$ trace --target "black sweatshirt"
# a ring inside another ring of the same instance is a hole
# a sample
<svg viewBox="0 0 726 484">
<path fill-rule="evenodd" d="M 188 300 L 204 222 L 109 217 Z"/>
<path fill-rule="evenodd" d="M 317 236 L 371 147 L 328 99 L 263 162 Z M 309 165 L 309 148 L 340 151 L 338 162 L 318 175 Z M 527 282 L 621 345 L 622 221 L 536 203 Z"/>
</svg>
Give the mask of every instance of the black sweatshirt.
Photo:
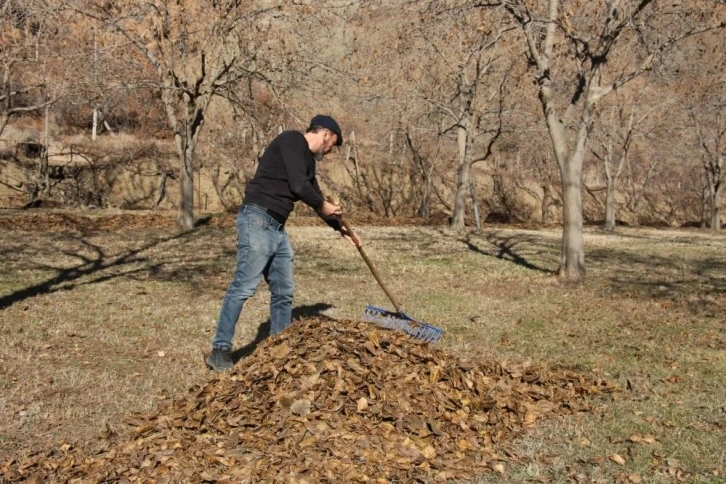
<svg viewBox="0 0 726 484">
<path fill-rule="evenodd" d="M 297 131 L 285 131 L 279 135 L 269 144 L 261 158 L 254 177 L 246 186 L 244 204 L 252 203 L 268 209 L 278 215 L 277 219 L 283 223 L 294 209 L 294 203 L 301 200 L 316 211 L 326 223 L 336 230 L 340 230 L 342 222 L 336 217 L 323 217 L 320 213 L 324 199 L 315 176 L 316 163 L 307 141 L 302 133 Z"/>
</svg>

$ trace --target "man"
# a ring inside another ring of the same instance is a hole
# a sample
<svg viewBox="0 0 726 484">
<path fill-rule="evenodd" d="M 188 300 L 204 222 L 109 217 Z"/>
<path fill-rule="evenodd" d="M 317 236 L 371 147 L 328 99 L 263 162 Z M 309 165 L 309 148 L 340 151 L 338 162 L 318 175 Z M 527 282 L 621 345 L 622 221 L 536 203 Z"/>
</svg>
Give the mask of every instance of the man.
<svg viewBox="0 0 726 484">
<path fill-rule="evenodd" d="M 315 210 L 322 219 L 354 245 L 360 246 L 360 238 L 350 236 L 340 221 L 341 207 L 325 200 L 316 179 L 316 161 L 321 161 L 334 147 L 343 144 L 342 132 L 337 122 L 331 116 L 315 115 L 305 133 L 294 131 L 283 132 L 270 143 L 260 160 L 255 176 L 246 186 L 244 199 L 237 216 L 237 261 L 233 279 L 223 300 L 210 354 L 206 358 L 206 364 L 217 372 L 234 366 L 231 351 L 235 328 L 245 302 L 254 295 L 263 276 L 267 282 L 271 293 L 270 310 L 270 335 L 281 333 L 291 323 L 294 286 L 293 277 L 293 251 L 284 226 L 296 202 L 301 200 Z"/>
</svg>

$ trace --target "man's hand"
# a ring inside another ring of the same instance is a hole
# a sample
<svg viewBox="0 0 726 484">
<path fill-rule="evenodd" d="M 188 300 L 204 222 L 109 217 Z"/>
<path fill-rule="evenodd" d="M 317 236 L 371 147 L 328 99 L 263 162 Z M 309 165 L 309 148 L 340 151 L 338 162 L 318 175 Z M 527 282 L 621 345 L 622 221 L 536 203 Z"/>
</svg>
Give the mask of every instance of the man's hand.
<svg viewBox="0 0 726 484">
<path fill-rule="evenodd" d="M 362 242 L 358 235 L 354 233 L 353 234 L 349 233 L 347 229 L 345 227 L 341 227 L 340 232 L 343 237 L 350 243 L 356 247 L 360 247 L 362 246 Z"/>
<path fill-rule="evenodd" d="M 342 210 L 340 206 L 336 204 L 331 203 L 325 200 L 322 207 L 320 211 L 322 215 L 327 217 L 332 216 L 339 216 L 342 214 Z"/>
</svg>

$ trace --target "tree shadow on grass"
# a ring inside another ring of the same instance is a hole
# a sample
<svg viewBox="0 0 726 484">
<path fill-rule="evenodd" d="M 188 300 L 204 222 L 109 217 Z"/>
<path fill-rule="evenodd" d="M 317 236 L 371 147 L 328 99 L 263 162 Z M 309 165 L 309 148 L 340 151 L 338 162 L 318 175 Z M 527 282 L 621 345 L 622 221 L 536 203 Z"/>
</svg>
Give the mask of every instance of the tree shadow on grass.
<svg viewBox="0 0 726 484">
<path fill-rule="evenodd" d="M 270 319 L 259 325 L 257 333 L 254 339 L 248 344 L 233 351 L 232 357 L 235 364 L 240 360 L 252 354 L 259 344 L 269 336 L 271 323 Z M 292 315 L 293 322 L 297 320 L 315 317 L 331 320 L 333 319 L 323 314 L 324 311 L 333 307 L 332 305 L 325 303 L 316 303 L 316 304 L 297 307 L 293 308 Z"/>
<path fill-rule="evenodd" d="M 701 311 L 705 310 L 719 311 L 716 302 L 708 299 L 726 294 L 726 263 L 722 257 L 707 256 L 700 258 L 689 257 L 687 252 L 676 255 L 641 254 L 631 251 L 608 249 L 596 249 L 589 252 L 588 261 L 593 266 L 606 266 L 618 268 L 604 273 L 604 279 L 608 284 L 613 293 L 628 297 L 636 297 L 646 299 L 679 300 Z"/>
<path fill-rule="evenodd" d="M 65 236 L 71 240 L 74 240 L 81 245 L 83 250 L 68 250 L 56 249 L 59 254 L 79 260 L 77 264 L 71 267 L 58 267 L 36 262 L 30 268 L 36 270 L 55 271 L 57 275 L 39 283 L 21 289 L 0 297 L 0 311 L 18 302 L 44 294 L 48 294 L 63 290 L 68 290 L 84 285 L 98 283 L 124 276 L 157 271 L 169 261 L 159 260 L 152 263 L 151 256 L 145 253 L 166 243 L 185 240 L 195 231 L 193 230 L 162 238 L 145 244 L 138 248 L 127 251 L 118 255 L 108 255 L 101 246 L 92 243 L 83 236 Z M 113 269 L 117 271 L 98 276 L 88 281 L 80 281 L 82 278 Z M 85 251 L 91 254 L 82 253 Z"/>
<path fill-rule="evenodd" d="M 523 236 L 503 236 L 495 232 L 486 235 L 486 240 L 492 245 L 495 250 L 493 252 L 485 250 L 478 246 L 472 243 L 469 237 L 459 240 L 467 245 L 468 249 L 479 254 L 511 262 L 527 269 L 541 272 L 547 274 L 554 275 L 556 271 L 541 267 L 527 260 L 519 251 L 515 250 L 517 245 L 523 243 L 535 244 L 535 241 L 530 238 Z"/>
</svg>

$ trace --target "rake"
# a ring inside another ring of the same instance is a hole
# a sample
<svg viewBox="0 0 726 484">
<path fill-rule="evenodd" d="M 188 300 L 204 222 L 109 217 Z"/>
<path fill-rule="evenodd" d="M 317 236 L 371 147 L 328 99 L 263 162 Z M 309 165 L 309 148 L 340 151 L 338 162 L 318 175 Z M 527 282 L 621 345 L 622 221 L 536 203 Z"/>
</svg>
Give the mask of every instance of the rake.
<svg viewBox="0 0 726 484">
<path fill-rule="evenodd" d="M 369 305 L 365 308 L 362 319 L 366 321 L 376 323 L 381 326 L 392 329 L 403 331 L 415 339 L 431 343 L 435 343 L 439 341 L 443 334 L 443 330 L 418 320 L 412 318 L 405 313 L 403 307 L 383 281 L 378 271 L 361 246 L 356 246 L 359 252 L 379 285 L 394 306 L 396 310 L 395 312 Z M 340 216 L 341 222 L 347 231 L 351 236 L 355 237 L 355 234 L 351 226 Z"/>
</svg>

